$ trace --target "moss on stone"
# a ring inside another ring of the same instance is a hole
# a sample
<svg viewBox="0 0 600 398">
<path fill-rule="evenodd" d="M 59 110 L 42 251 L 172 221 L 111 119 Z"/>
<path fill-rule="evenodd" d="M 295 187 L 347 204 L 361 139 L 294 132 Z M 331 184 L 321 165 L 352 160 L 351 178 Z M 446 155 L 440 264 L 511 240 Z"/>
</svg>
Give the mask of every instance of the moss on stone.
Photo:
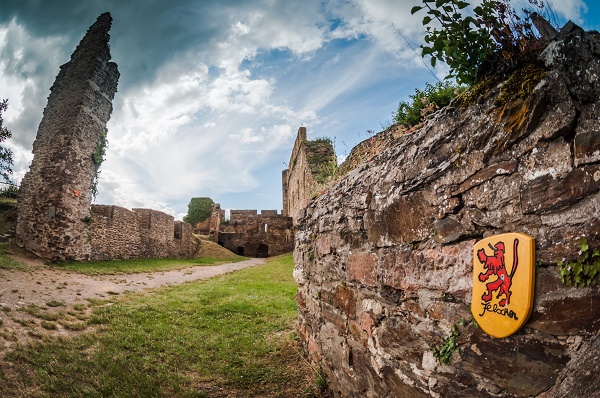
<svg viewBox="0 0 600 398">
<path fill-rule="evenodd" d="M 332 141 L 328 138 L 318 138 L 313 141 L 308 141 L 306 140 L 301 143 L 305 146 L 305 151 L 308 163 L 314 178 L 317 183 L 323 183 L 335 175 L 337 168 L 337 161 L 333 147 Z"/>
<path fill-rule="evenodd" d="M 504 105 L 513 100 L 518 99 L 524 99 L 533 93 L 534 89 L 545 76 L 546 78 L 547 72 L 531 63 L 513 73 L 505 82 L 502 86 L 498 97 L 496 100 L 496 105 Z"/>
<path fill-rule="evenodd" d="M 500 93 L 495 102 L 496 105 L 502 106 L 515 99 L 523 99 L 532 94 L 536 86 L 542 79 L 546 77 L 547 72 L 534 64 L 529 64 L 517 70 L 506 79 L 500 88 Z M 502 75 L 494 75 L 492 76 L 487 76 L 474 85 L 468 90 L 458 95 L 451 105 L 462 109 L 465 109 L 476 102 L 480 96 L 484 96 L 502 81 Z"/>
<path fill-rule="evenodd" d="M 501 81 L 501 77 L 495 75 L 493 76 L 487 76 L 474 85 L 469 89 L 463 92 L 457 96 L 451 104 L 452 105 L 459 108 L 464 109 L 475 103 L 480 96 L 485 95 Z"/>
</svg>

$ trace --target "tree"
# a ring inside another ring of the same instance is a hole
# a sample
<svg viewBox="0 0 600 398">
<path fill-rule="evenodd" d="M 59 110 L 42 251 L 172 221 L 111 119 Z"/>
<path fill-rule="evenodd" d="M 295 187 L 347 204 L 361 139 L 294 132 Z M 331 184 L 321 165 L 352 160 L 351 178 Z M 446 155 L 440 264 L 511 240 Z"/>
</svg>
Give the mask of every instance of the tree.
<svg viewBox="0 0 600 398">
<path fill-rule="evenodd" d="M 212 213 L 214 203 L 212 199 L 208 197 L 197 197 L 191 199 L 188 205 L 188 214 L 184 216 L 183 221 L 194 225 L 198 223 L 207 219 Z"/>
<path fill-rule="evenodd" d="M 8 148 L 4 146 L 0 145 L 0 174 L 6 182 L 10 182 L 10 176 L 12 173 L 13 159 L 13 155 L 12 151 Z M 3 113 L 7 110 L 8 104 L 8 99 L 3 99 L 5 100 L 0 100 L 0 143 L 12 137 L 12 133 L 5 127 L 3 125 Z"/>
</svg>

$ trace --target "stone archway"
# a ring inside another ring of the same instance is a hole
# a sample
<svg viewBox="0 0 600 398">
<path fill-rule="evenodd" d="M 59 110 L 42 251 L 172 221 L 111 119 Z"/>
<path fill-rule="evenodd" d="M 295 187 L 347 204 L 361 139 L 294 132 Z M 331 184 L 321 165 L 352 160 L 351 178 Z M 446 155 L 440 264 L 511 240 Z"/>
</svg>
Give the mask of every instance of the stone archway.
<svg viewBox="0 0 600 398">
<path fill-rule="evenodd" d="M 269 256 L 269 249 L 268 245 L 264 244 L 260 244 L 257 249 L 257 257 L 261 258 L 265 258 Z"/>
</svg>

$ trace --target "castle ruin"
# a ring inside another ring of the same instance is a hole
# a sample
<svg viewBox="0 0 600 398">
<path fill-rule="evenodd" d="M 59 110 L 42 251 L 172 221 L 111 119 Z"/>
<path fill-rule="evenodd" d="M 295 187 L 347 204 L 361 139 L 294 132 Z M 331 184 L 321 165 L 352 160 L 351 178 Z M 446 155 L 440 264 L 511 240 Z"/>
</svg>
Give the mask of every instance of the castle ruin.
<svg viewBox="0 0 600 398">
<path fill-rule="evenodd" d="M 119 75 L 117 64 L 110 62 L 109 35 L 112 19 L 109 13 L 103 13 L 89 29 L 66 64 L 62 65 L 53 85 L 33 147 L 34 158 L 29 170 L 21 181 L 16 232 L 16 243 L 48 261 L 91 260 L 162 257 L 192 257 L 196 249 L 192 239 L 191 225 L 174 220 L 172 216 L 155 210 L 143 209 L 130 210 L 114 206 L 91 205 L 99 168 L 106 143 L 106 125 L 112 111 L 112 101 L 116 92 Z"/>
<path fill-rule="evenodd" d="M 239 255 L 254 257 L 267 257 L 292 252 L 294 247 L 292 219 L 282 214 L 278 214 L 277 210 L 262 210 L 259 215 L 256 210 L 231 210 L 229 222 L 222 224 L 218 236 L 218 243 L 233 252 Z"/>
</svg>

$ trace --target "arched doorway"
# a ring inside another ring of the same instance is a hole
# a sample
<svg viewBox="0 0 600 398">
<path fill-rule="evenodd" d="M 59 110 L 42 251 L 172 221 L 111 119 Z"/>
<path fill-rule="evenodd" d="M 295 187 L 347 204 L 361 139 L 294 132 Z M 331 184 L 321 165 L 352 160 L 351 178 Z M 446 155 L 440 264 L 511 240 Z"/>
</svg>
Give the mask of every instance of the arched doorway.
<svg viewBox="0 0 600 398">
<path fill-rule="evenodd" d="M 237 254 L 241 256 L 244 256 L 244 247 L 240 246 L 238 246 L 237 249 Z"/>
<path fill-rule="evenodd" d="M 264 244 L 260 244 L 257 249 L 257 257 L 261 258 L 265 258 L 268 257 L 269 251 L 268 245 Z"/>
</svg>

